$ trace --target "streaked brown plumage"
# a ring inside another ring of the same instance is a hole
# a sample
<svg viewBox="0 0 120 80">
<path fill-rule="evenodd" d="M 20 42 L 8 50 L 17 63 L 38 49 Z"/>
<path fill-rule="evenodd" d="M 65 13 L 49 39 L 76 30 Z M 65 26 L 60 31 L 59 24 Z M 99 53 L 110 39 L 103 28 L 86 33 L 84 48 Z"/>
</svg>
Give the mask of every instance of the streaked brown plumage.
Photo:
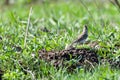
<svg viewBox="0 0 120 80">
<path fill-rule="evenodd" d="M 81 34 L 82 35 L 77 36 L 79 37 L 71 44 L 77 43 L 81 43 L 80 44 L 84 43 L 88 36 L 88 30 L 86 25 L 85 25 Z"/>
<path fill-rule="evenodd" d="M 69 48 L 73 48 L 74 45 L 79 44 L 83 44 L 87 38 L 88 36 L 88 29 L 86 25 L 85 25 L 82 32 L 75 41 L 74 41 L 66 48 L 68 49 Z"/>
</svg>

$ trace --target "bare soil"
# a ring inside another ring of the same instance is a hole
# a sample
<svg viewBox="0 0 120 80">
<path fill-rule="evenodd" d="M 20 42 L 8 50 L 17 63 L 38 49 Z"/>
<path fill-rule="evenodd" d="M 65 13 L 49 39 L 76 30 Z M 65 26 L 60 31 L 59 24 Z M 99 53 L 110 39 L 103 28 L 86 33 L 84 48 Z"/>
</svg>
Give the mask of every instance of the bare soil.
<svg viewBox="0 0 120 80">
<path fill-rule="evenodd" d="M 101 57 L 97 54 L 98 50 L 85 48 L 80 49 L 74 48 L 68 50 L 54 51 L 46 51 L 45 49 L 41 50 L 39 50 L 39 58 L 48 62 L 48 63 L 52 63 L 55 67 L 59 68 L 60 67 L 66 67 L 70 70 L 75 70 L 73 69 L 84 67 L 82 68 L 89 69 L 93 68 L 98 64 L 109 63 L 112 68 L 114 67 L 115 68 L 120 68 L 120 58 L 116 59 L 118 60 L 107 58 L 105 58 Z"/>
<path fill-rule="evenodd" d="M 39 55 L 40 59 L 44 60 L 48 62 L 53 63 L 54 66 L 57 67 L 62 67 L 60 66 L 65 67 L 67 67 L 69 69 L 73 69 L 81 67 L 87 67 L 85 68 L 90 67 L 94 67 L 96 63 L 97 64 L 99 63 L 98 56 L 96 50 L 92 49 L 89 49 L 85 48 L 79 49 L 73 48 L 73 49 L 58 51 L 46 51 L 45 49 L 41 50 L 39 50 Z"/>
</svg>

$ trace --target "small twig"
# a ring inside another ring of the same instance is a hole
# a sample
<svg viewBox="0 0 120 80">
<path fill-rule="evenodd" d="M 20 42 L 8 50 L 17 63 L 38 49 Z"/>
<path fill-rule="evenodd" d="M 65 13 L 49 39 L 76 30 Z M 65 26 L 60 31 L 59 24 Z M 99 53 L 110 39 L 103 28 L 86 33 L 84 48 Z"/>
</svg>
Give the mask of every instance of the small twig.
<svg viewBox="0 0 120 80">
<path fill-rule="evenodd" d="M 92 15 L 92 14 L 89 10 L 87 6 L 86 6 L 82 0 L 80 0 L 80 1 L 83 6 L 87 11 L 94 22 L 94 26 L 97 26 L 96 21 L 95 21 L 93 16 Z M 92 31 L 91 33 L 95 36 L 95 35 Z"/>
<path fill-rule="evenodd" d="M 36 80 L 34 75 L 33 72 L 27 69 L 24 69 L 23 66 L 18 63 L 19 65 L 23 70 L 24 71 L 30 74 L 31 74 L 32 78 L 32 80 Z"/>
<path fill-rule="evenodd" d="M 117 5 L 117 8 L 120 14 L 120 4 L 118 0 L 115 0 L 115 4 Z"/>
<path fill-rule="evenodd" d="M 24 48 L 26 48 L 26 44 L 28 44 L 26 42 L 28 33 L 28 29 L 30 24 L 30 19 L 32 12 L 32 8 L 31 6 L 29 13 L 27 25 L 25 35 L 24 44 Z"/>
<path fill-rule="evenodd" d="M 91 65 L 94 70 L 95 68 L 91 62 L 86 59 L 85 58 L 85 62 L 87 62 Z"/>
<path fill-rule="evenodd" d="M 115 0 L 115 2 L 119 9 L 120 9 L 120 4 L 118 0 Z"/>
<path fill-rule="evenodd" d="M 36 80 L 35 77 L 35 76 L 32 71 L 28 70 L 29 69 L 24 69 L 24 67 L 16 60 L 12 59 L 13 61 L 19 65 L 22 69 L 24 71 L 30 74 L 31 74 L 32 78 L 32 80 Z"/>
<path fill-rule="evenodd" d="M 118 10 L 120 14 L 120 4 L 118 0 L 113 0 L 115 1 L 109 0 Z"/>
<path fill-rule="evenodd" d="M 82 0 L 80 0 L 81 3 L 85 9 L 86 9 L 90 16 L 93 20 L 95 25 L 96 25 L 96 21 L 95 21 L 93 16 L 92 15 L 92 14 L 89 10 L 87 6 L 86 6 Z"/>
</svg>

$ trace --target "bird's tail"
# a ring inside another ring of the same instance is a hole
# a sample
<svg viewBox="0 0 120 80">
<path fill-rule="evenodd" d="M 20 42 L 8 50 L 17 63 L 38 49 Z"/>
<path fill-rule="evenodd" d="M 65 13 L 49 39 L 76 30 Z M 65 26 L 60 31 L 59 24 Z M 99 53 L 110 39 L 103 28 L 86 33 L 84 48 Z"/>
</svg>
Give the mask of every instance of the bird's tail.
<svg viewBox="0 0 120 80">
<path fill-rule="evenodd" d="M 72 47 L 76 45 L 76 42 L 72 42 L 69 46 L 70 47 Z"/>
</svg>

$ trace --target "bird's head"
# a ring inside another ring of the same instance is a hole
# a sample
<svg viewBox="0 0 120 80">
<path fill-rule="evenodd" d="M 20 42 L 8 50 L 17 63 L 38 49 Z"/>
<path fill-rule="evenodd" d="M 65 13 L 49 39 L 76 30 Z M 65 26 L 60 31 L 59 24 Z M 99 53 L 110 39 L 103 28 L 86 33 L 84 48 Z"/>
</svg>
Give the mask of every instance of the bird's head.
<svg viewBox="0 0 120 80">
<path fill-rule="evenodd" d="M 88 32 L 88 28 L 87 25 L 84 25 L 83 32 L 84 34 L 84 32 L 87 33 Z"/>
<path fill-rule="evenodd" d="M 84 28 L 87 30 L 88 29 L 86 24 L 85 26 L 84 24 Z"/>
</svg>

